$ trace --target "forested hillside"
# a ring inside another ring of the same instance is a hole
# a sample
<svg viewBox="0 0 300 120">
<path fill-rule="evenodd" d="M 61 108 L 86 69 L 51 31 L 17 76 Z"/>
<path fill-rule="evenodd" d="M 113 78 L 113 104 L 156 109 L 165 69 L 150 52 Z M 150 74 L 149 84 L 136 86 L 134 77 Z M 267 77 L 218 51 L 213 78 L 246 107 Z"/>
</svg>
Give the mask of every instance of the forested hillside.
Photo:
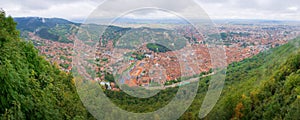
<svg viewBox="0 0 300 120">
<path fill-rule="evenodd" d="M 41 38 L 53 41 L 55 41 L 63 43 L 70 43 L 74 42 L 67 37 L 73 33 L 74 33 L 75 28 L 81 24 L 71 22 L 63 19 L 57 18 L 48 18 L 28 17 L 22 17 L 20 18 L 14 18 L 14 20 L 18 23 L 16 27 L 21 33 L 21 37 L 28 39 L 30 39 L 30 37 L 28 37 L 29 33 L 28 35 L 29 32 L 33 33 Z"/>
<path fill-rule="evenodd" d="M 225 85 L 220 98 L 214 109 L 203 119 L 225 119 L 223 120 L 232 119 L 300 119 L 300 46 L 299 48 L 300 38 L 297 39 L 293 40 L 287 44 L 267 51 L 248 59 L 238 62 L 233 63 L 228 66 Z M 198 89 L 198 93 L 192 105 L 180 119 L 198 119 L 199 110 L 208 85 L 208 78 L 200 80 L 200 88 Z"/>
<path fill-rule="evenodd" d="M 61 71 L 57 67 L 57 65 L 52 65 L 42 57 L 38 55 L 38 51 L 34 48 L 33 44 L 29 42 L 25 42 L 19 38 L 19 31 L 16 30 L 16 24 L 12 17 L 5 17 L 5 13 L 0 13 L 0 78 L 1 82 L 0 87 L 0 98 L 1 102 L 0 107 L 0 118 L 3 119 L 86 119 L 93 118 L 86 110 L 82 104 L 76 92 L 72 75 Z"/>
</svg>

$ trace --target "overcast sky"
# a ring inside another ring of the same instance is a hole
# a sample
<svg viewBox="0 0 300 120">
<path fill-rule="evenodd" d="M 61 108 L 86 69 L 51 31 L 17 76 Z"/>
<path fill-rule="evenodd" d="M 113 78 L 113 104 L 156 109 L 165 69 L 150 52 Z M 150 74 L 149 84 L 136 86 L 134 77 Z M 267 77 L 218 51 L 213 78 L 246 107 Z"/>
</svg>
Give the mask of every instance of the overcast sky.
<svg viewBox="0 0 300 120">
<path fill-rule="evenodd" d="M 284 20 L 300 20 L 300 0 L 195 0 L 204 10 L 208 15 L 212 19 L 261 19 Z M 8 15 L 15 17 L 24 17 L 28 16 L 45 17 L 49 18 L 53 17 L 64 18 L 70 20 L 82 20 L 88 17 L 100 4 L 104 2 L 103 0 L 0 0 L 0 8 L 4 9 Z M 128 17 L 137 18 L 143 18 L 147 15 L 153 18 L 173 17 L 162 12 L 155 12 L 146 14 L 137 12 L 136 14 L 128 15 Z M 165 7 L 163 6 L 182 7 L 184 4 L 184 2 L 180 3 L 176 0 L 172 0 L 177 3 L 164 2 L 160 2 L 164 0 L 135 0 L 140 2 L 144 2 L 148 4 L 151 2 L 159 2 L 160 6 Z M 127 5 L 133 5 L 137 2 L 130 2 L 134 0 L 125 0 Z M 109 11 L 116 10 L 123 6 L 111 8 Z M 185 8 L 177 8 L 180 10 L 185 10 Z M 110 0 L 117 2 L 121 0 Z M 185 5 L 188 9 L 189 6 L 190 5 Z M 175 11 L 178 12 L 184 12 L 182 11 Z M 180 6 L 177 4 L 182 4 Z"/>
</svg>

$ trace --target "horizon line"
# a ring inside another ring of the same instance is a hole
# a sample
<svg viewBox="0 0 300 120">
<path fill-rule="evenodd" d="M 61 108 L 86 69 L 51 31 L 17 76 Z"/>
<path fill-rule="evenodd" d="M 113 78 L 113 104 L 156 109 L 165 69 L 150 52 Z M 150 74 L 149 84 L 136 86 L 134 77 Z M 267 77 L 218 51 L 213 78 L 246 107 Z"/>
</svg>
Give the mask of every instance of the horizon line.
<svg viewBox="0 0 300 120">
<path fill-rule="evenodd" d="M 214 21 L 224 21 L 228 20 L 237 21 L 265 21 L 282 22 L 300 22 L 300 20 L 295 20 L 285 19 L 287 20 L 281 19 L 266 19 L 250 18 L 212 18 L 209 20 Z M 47 17 L 31 16 L 20 16 L 16 17 L 10 16 L 15 19 L 16 18 L 38 18 L 55 19 L 62 19 L 75 23 L 84 23 L 86 20 L 86 18 L 76 18 L 72 19 L 56 17 Z M 135 20 L 139 21 L 146 20 L 152 21 L 159 20 L 166 20 L 164 21 L 173 20 L 179 20 L 175 18 L 163 18 L 151 19 L 129 18 L 121 18 L 121 20 Z M 98 19 L 101 20 L 111 20 L 115 18 L 101 18 L 103 19 Z M 200 19 L 190 19 L 193 20 L 202 20 Z"/>
</svg>

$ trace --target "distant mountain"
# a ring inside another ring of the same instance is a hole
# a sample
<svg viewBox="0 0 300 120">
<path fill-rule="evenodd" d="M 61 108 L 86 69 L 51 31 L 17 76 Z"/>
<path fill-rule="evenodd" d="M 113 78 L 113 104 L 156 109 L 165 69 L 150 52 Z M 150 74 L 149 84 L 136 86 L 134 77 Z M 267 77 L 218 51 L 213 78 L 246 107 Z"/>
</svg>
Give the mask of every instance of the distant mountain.
<svg viewBox="0 0 300 120">
<path fill-rule="evenodd" d="M 120 18 L 115 21 L 113 22 L 118 23 L 136 24 L 188 24 L 189 22 L 183 19 L 138 19 L 124 18 Z"/>
<path fill-rule="evenodd" d="M 64 19 L 58 18 L 48 18 L 32 17 L 18 17 L 13 19 L 18 23 L 17 28 L 18 29 L 24 31 L 24 30 L 28 31 L 33 32 L 38 28 L 43 27 L 51 28 L 56 26 L 59 25 L 65 25 L 70 24 L 79 25 L 78 23 L 74 23 L 70 21 Z"/>
<path fill-rule="evenodd" d="M 136 30 L 141 31 L 145 29 L 150 30 L 148 31 L 159 32 L 167 31 L 169 30 L 158 28 L 148 28 L 144 27 L 140 28 L 133 29 L 135 28 L 125 28 L 116 26 L 108 25 L 110 26 L 103 25 L 91 24 L 87 24 L 75 23 L 64 19 L 58 18 L 50 18 L 30 17 L 23 17 L 19 18 L 14 18 L 14 19 L 17 23 L 17 29 L 21 31 L 21 37 L 26 39 L 30 39 L 29 33 L 34 33 L 32 34 L 41 38 L 53 41 L 55 41 L 63 43 L 70 43 L 74 41 L 68 38 L 70 37 L 68 36 L 76 34 L 80 26 L 81 29 L 79 38 L 81 39 L 88 40 L 92 40 L 94 41 L 99 39 L 101 35 L 100 34 L 104 29 L 107 34 L 103 34 L 103 38 L 111 39 L 115 39 L 115 40 L 121 36 L 113 34 L 124 34 L 124 32 L 131 30 Z M 134 21 L 138 22 L 138 20 L 131 20 Z M 131 19 L 130 20 L 126 19 L 126 20 L 130 21 Z M 155 21 L 153 20 L 148 20 L 151 21 Z"/>
<path fill-rule="evenodd" d="M 14 19 L 17 23 L 17 29 L 21 31 L 21 37 L 26 38 L 28 38 L 28 32 L 31 32 L 40 37 L 44 39 L 66 43 L 69 43 L 73 41 L 71 40 L 69 40 L 66 35 L 71 34 L 70 31 L 72 28 L 72 26 L 77 26 L 81 25 L 78 23 L 74 23 L 70 21 L 64 19 L 58 18 L 49 18 L 31 17 L 22 17 L 18 18 L 14 18 Z"/>
<path fill-rule="evenodd" d="M 267 20 L 261 19 L 213 19 L 212 21 L 217 24 L 239 24 L 244 25 L 246 24 L 251 25 L 249 24 L 255 25 L 268 24 L 275 25 L 273 24 L 277 25 L 292 24 L 300 24 L 300 21 L 294 20 L 295 21 L 291 20 L 269 20 L 265 19 Z"/>
</svg>

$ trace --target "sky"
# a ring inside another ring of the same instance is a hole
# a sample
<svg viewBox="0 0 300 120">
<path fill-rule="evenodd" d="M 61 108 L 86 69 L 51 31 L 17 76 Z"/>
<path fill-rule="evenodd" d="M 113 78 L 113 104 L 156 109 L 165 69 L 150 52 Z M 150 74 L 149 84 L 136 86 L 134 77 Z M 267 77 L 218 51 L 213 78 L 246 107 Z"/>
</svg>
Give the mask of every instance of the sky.
<svg viewBox="0 0 300 120">
<path fill-rule="evenodd" d="M 299 0 L 194 0 L 196 4 L 200 6 L 206 13 L 211 19 L 257 19 L 280 20 L 300 20 L 300 4 Z M 86 19 L 98 6 L 105 8 L 102 4 L 108 1 L 102 0 L 0 0 L 0 8 L 6 11 L 7 14 L 16 17 L 41 17 L 52 18 L 54 17 L 67 19 L 73 21 L 78 21 Z M 188 4 L 185 2 L 186 0 L 142 0 L 107 0 L 112 4 L 116 4 L 121 1 L 124 2 L 120 5 L 111 5 L 112 7 L 106 7 L 106 12 L 101 13 L 103 18 L 108 17 L 117 11 L 122 11 L 125 6 L 131 6 L 143 4 L 159 4 L 160 7 L 165 8 L 163 7 L 174 9 L 176 13 L 180 14 L 183 13 L 190 13 L 190 15 L 197 14 L 195 11 L 189 11 L 191 7 L 195 5 Z M 130 18 L 151 18 L 155 19 L 166 18 L 171 18 L 175 16 L 164 12 L 159 12 L 157 11 L 153 12 L 145 11 L 146 12 L 140 11 L 142 12 L 135 12 L 126 16 Z"/>
</svg>

